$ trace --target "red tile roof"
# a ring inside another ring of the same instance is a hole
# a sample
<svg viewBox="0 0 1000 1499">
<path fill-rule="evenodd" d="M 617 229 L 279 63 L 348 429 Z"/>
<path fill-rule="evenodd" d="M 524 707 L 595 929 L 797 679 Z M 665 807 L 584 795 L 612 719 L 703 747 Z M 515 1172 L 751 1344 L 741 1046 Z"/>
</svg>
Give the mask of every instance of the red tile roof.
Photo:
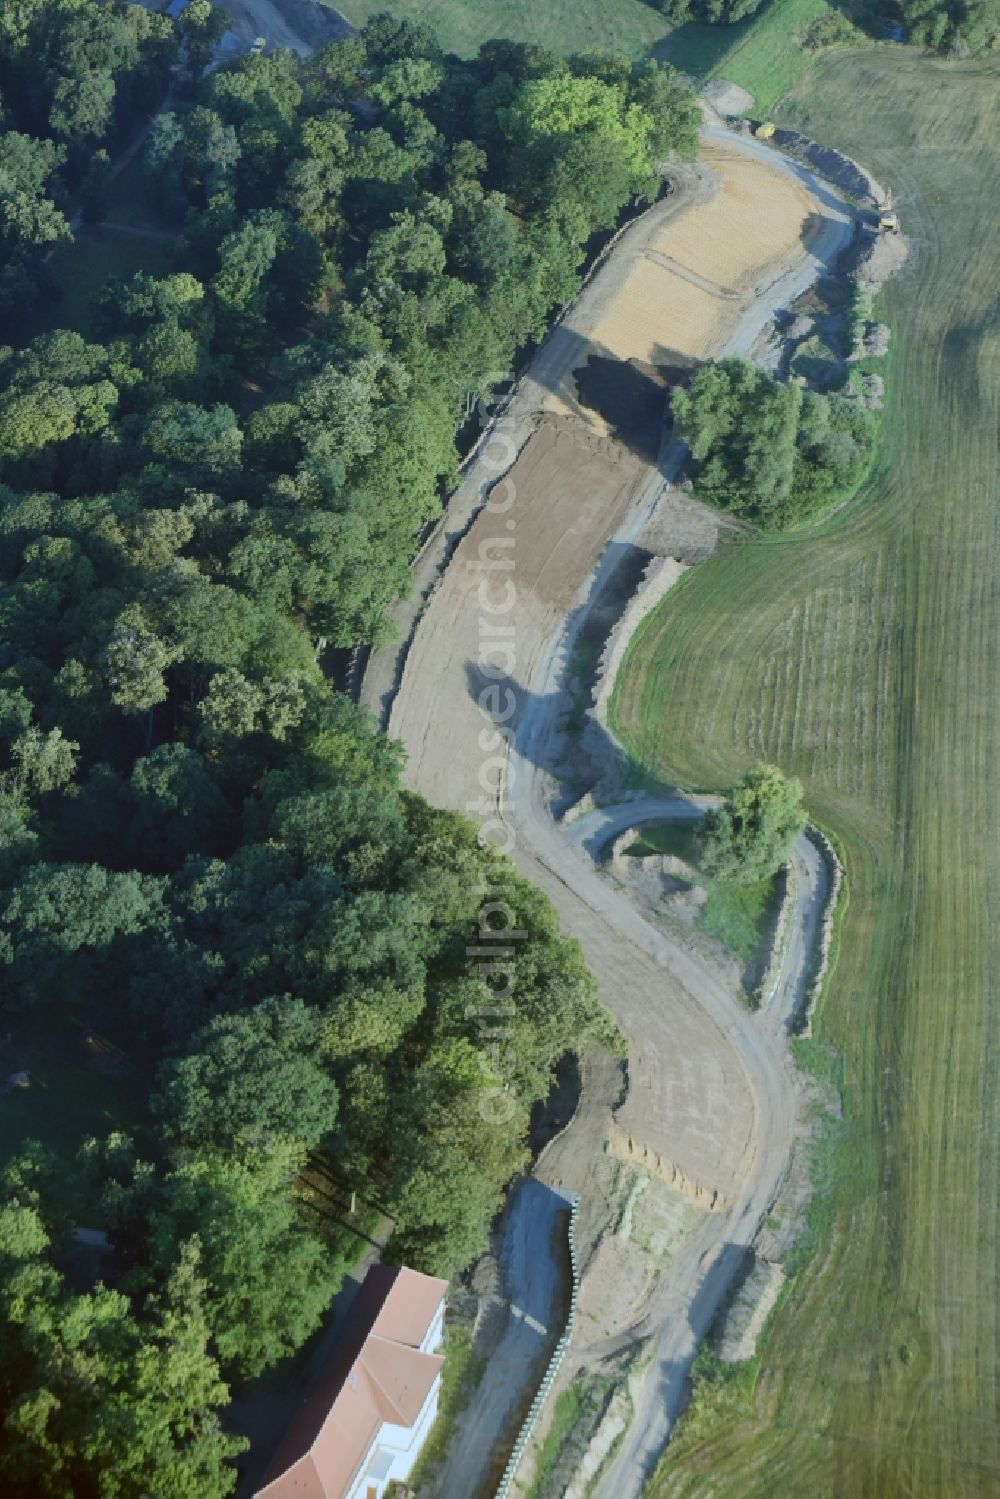
<svg viewBox="0 0 1000 1499">
<path fill-rule="evenodd" d="M 444 1361 L 438 1356 L 419 1352 L 447 1288 L 447 1282 L 409 1269 L 376 1265 L 370 1268 L 353 1309 L 339 1357 L 316 1387 L 278 1448 L 254 1499 L 341 1499 L 362 1465 L 383 1423 L 412 1427 L 424 1405 Z"/>
</svg>

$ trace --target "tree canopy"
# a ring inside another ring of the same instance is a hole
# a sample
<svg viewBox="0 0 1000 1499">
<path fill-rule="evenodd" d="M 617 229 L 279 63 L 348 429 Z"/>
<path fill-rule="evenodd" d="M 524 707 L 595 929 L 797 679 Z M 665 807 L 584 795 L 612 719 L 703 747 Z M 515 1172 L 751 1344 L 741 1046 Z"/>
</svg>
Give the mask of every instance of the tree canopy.
<svg viewBox="0 0 1000 1499">
<path fill-rule="evenodd" d="M 698 105 L 671 69 L 491 42 L 471 62 L 444 56 L 426 27 L 375 16 L 360 36 L 301 58 L 280 51 L 205 70 L 219 18 L 197 0 L 182 18 L 190 98 L 151 127 L 144 168 L 179 230 L 172 269 L 105 284 L 84 332 L 11 330 L 0 361 L 0 945 L 5 1029 L 109 1038 L 149 1080 L 150 1103 L 121 1131 L 47 1165 L 31 1150 L 10 1167 L 0 1206 L 4 1306 L 0 1478 L 12 1492 L 191 1499 L 230 1492 L 235 1445 L 220 1428 L 229 1378 L 251 1378 L 297 1349 L 315 1329 L 359 1243 L 345 1207 L 353 1194 L 395 1221 L 389 1254 L 449 1275 L 481 1250 L 510 1178 L 525 1164 L 528 1119 L 567 1048 L 617 1040 L 575 943 L 561 937 L 550 905 L 460 817 L 436 811 L 400 788 L 401 751 L 326 680 L 323 652 L 382 640 L 388 606 L 409 587 L 409 561 L 456 471 L 462 425 L 577 287 L 590 236 L 659 190 L 658 162 L 694 152 Z M 0 82 L 7 133 L 0 175 L 0 296 L 49 295 L 43 253 L 63 236 L 95 155 L 117 151 L 176 54 L 177 27 L 128 3 L 27 0 L 0 15 Z M 522 932 L 505 978 L 513 999 L 496 1042 L 497 991 L 474 957 L 487 890 Z M 60 1188 L 79 1175 L 109 1237 L 109 1252 L 83 1276 Z"/>
<path fill-rule="evenodd" d="M 901 10 L 911 40 L 959 59 L 970 54 L 995 51 L 1000 43 L 1000 3 L 996 0 L 902 0 Z"/>
<path fill-rule="evenodd" d="M 197 1238 L 182 1244 L 161 1291 L 142 1307 L 125 1293 L 98 1284 L 88 1292 L 73 1291 L 53 1265 L 51 1239 L 37 1207 L 19 1199 L 8 1174 L 7 1199 L 0 1208 L 0 1347 L 0 1400 L 3 1410 L 0 1475 L 8 1492 L 60 1499 L 69 1495 L 100 1499 L 143 1499 L 153 1492 L 174 1499 L 222 1499 L 234 1490 L 236 1475 L 229 1463 L 247 1444 L 224 1433 L 219 1416 L 229 1394 L 212 1353 Z"/>
<path fill-rule="evenodd" d="M 148 101 L 165 93 L 169 66 L 176 54 L 175 28 L 168 18 L 134 4 L 98 5 L 92 0 L 18 0 L 0 13 L 0 324 L 7 330 L 21 327 L 44 294 L 55 290 L 45 261 L 48 249 L 70 236 L 68 205 L 74 191 L 92 198 L 106 170 L 109 153 L 135 125 Z"/>
<path fill-rule="evenodd" d="M 747 884 L 773 876 L 786 860 L 792 843 L 804 826 L 801 783 L 795 778 L 787 778 L 774 766 L 758 764 L 748 770 L 729 794 L 721 807 L 710 810 L 704 818 L 701 831 L 703 868 L 717 879 L 738 884 Z"/>
<path fill-rule="evenodd" d="M 745 360 L 733 358 L 699 367 L 688 384 L 673 391 L 672 406 L 677 434 L 688 443 L 694 467 L 694 488 L 699 498 L 766 527 L 780 529 L 809 518 L 836 501 L 854 494 L 868 472 L 874 448 L 875 424 L 872 415 L 847 396 L 806 393 L 797 384 L 778 381 Z"/>
</svg>

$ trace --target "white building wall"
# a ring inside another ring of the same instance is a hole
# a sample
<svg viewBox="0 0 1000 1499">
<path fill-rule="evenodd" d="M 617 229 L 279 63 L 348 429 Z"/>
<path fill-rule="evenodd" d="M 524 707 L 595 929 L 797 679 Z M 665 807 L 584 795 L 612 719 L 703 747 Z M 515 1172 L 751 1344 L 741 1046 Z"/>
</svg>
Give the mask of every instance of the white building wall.
<svg viewBox="0 0 1000 1499">
<path fill-rule="evenodd" d="M 378 1499 L 382 1499 L 390 1481 L 405 1481 L 411 1473 L 437 1413 L 440 1385 L 439 1373 L 413 1427 L 405 1427 L 383 1422 L 373 1442 L 360 1473 L 345 1495 L 345 1499 L 367 1499 L 369 1488 L 374 1487 Z M 370 1476 L 370 1470 L 382 1453 L 391 1457 L 391 1464 L 384 1476 L 377 1478 Z"/>
<path fill-rule="evenodd" d="M 420 1345 L 420 1352 L 431 1353 L 436 1351 L 440 1345 L 443 1337 L 443 1331 L 445 1307 L 445 1301 L 443 1297 Z"/>
</svg>

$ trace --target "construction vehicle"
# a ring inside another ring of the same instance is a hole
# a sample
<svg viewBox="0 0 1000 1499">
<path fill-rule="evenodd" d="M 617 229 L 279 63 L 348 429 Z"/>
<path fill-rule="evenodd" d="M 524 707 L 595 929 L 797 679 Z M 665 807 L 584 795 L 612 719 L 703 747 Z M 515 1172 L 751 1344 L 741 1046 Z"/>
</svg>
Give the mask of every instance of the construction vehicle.
<svg viewBox="0 0 1000 1499">
<path fill-rule="evenodd" d="M 756 127 L 754 134 L 757 139 L 768 140 L 774 136 L 776 127 L 772 121 L 764 121 Z"/>
<path fill-rule="evenodd" d="M 898 216 L 893 209 L 891 191 L 887 196 L 879 211 L 878 227 L 880 231 L 895 233 L 899 233 L 899 221 Z"/>
</svg>

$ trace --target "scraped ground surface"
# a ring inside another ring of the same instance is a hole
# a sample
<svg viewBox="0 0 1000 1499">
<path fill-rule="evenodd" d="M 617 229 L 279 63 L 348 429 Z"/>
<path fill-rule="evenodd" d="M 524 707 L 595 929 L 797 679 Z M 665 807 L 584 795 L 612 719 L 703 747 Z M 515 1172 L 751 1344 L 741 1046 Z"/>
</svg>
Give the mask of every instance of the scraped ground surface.
<svg viewBox="0 0 1000 1499">
<path fill-rule="evenodd" d="M 670 256 L 700 276 L 696 245 L 702 239 L 714 274 L 725 278 L 725 291 L 769 285 L 803 255 L 803 240 L 817 207 L 799 180 L 744 152 L 709 141 L 691 205 L 679 213 L 668 202 L 634 226 L 571 314 L 547 342 L 525 382 L 524 398 L 542 414 L 542 422 L 459 546 L 415 633 L 388 726 L 408 749 L 407 780 L 433 802 L 468 811 L 495 796 L 497 770 L 479 743 L 486 722 L 478 701 L 493 664 L 509 677 L 521 718 L 533 705 L 544 661 L 575 602 L 581 601 L 606 545 L 631 514 L 638 516 L 660 486 L 658 469 L 608 436 L 606 422 L 573 397 L 574 372 L 595 354 L 656 361 L 680 346 L 685 355 L 704 357 L 720 349 L 745 310 L 743 302 L 705 292 L 647 255 Z M 580 938 L 606 1002 L 624 1025 L 630 1040 L 629 1094 L 620 1121 L 696 1187 L 732 1201 L 754 1152 L 754 1106 L 738 1052 L 653 957 L 622 942 L 617 933 L 595 921 L 588 907 L 538 868 L 531 852 L 517 851 L 528 873 L 550 887 L 566 927 Z M 506 630 L 511 653 L 485 653 L 478 643 L 492 621 Z M 711 331 L 691 332 L 691 293 L 711 308 Z M 510 578 L 515 602 L 508 612 L 490 615 L 507 597 Z M 490 559 L 510 562 L 510 569 L 490 570 Z"/>
<path fill-rule="evenodd" d="M 289 48 L 304 56 L 314 48 L 351 34 L 352 28 L 336 10 L 316 0 L 218 0 L 219 7 L 228 14 L 233 32 L 245 43 L 251 44 L 259 37 L 265 37 L 272 48 Z"/>
<path fill-rule="evenodd" d="M 777 172 L 768 161 L 717 139 L 702 144 L 693 201 L 677 214 L 669 201 L 643 218 L 621 238 L 613 256 L 565 323 L 549 340 L 528 380 L 537 386 L 539 411 L 581 416 L 592 430 L 607 433 L 608 425 L 596 411 L 582 407 L 576 373 L 588 358 L 607 357 L 668 370 L 719 354 L 742 313 L 766 285 L 788 269 L 821 226 L 816 203 L 804 185 L 793 176 Z"/>
<path fill-rule="evenodd" d="M 618 439 L 605 415 L 581 397 L 596 366 L 606 389 L 654 378 L 644 371 L 743 349 L 778 308 L 796 297 L 850 236 L 850 217 L 835 203 L 821 210 L 804 195 L 799 178 L 753 141 L 733 146 L 724 131 L 705 133 L 715 169 L 688 173 L 678 194 L 631 227 L 535 359 L 497 433 L 474 463 L 415 567 L 415 597 L 396 611 L 404 645 L 374 653 L 361 694 L 408 748 L 407 781 L 435 802 L 488 818 L 493 810 L 521 868 L 553 900 L 564 930 L 576 937 L 630 1045 L 626 1093 L 619 1067 L 604 1053 L 584 1060 L 582 1101 L 571 1125 L 548 1149 L 536 1174 L 551 1185 L 582 1193 L 577 1245 L 595 1247 L 608 1221 L 609 1201 L 602 1181 L 612 1146 L 702 1211 L 654 1292 L 630 1282 L 646 1305 L 618 1304 L 617 1337 L 599 1339 L 602 1356 L 654 1337 L 657 1349 L 635 1427 L 616 1462 L 616 1499 L 637 1495 L 677 1408 L 697 1339 L 770 1202 L 792 1146 L 796 1091 L 779 1024 L 748 1025 L 730 980 L 651 927 L 569 842 L 548 811 L 569 697 L 563 688 L 560 651 L 614 562 L 633 547 L 665 485 L 650 444 Z M 715 283 L 675 257 L 670 227 L 716 202 L 711 231 L 746 244 L 745 260 L 724 262 L 732 284 Z M 494 739 L 478 700 L 497 678 L 515 697 L 516 747 L 509 759 Z M 766 185 L 774 204 L 769 243 L 744 232 L 748 204 L 735 182 L 743 168 Z M 624 1240 L 619 1255 L 604 1250 L 588 1273 L 587 1295 L 615 1297 L 615 1281 L 628 1282 Z M 487 1477 L 491 1454 L 482 1447 L 455 1491 L 478 1495 Z M 712 303 L 711 333 L 684 332 L 692 292 Z M 656 266 L 653 282 L 629 275 L 639 258 Z M 493 1404 L 492 1429 L 500 1446 L 506 1412 Z"/>
</svg>

